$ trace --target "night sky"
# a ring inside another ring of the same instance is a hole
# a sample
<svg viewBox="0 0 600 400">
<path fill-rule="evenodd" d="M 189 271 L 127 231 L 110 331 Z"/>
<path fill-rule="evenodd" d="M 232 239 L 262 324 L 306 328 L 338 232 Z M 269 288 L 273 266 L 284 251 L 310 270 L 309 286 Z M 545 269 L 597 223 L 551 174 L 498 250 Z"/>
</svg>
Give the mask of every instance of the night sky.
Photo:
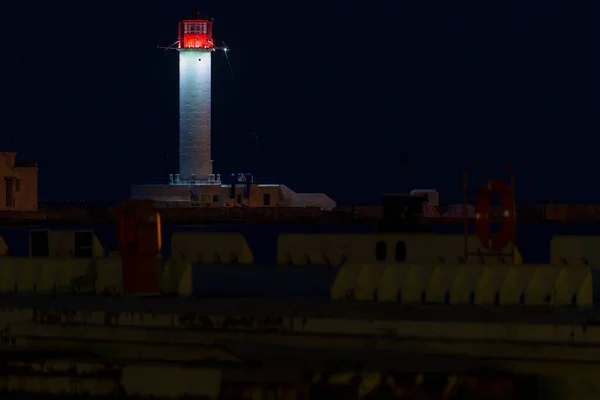
<svg viewBox="0 0 600 400">
<path fill-rule="evenodd" d="M 36 160 L 40 166 L 40 199 L 114 201 L 127 197 L 130 184 L 158 182 L 167 171 L 177 173 L 178 125 L 178 52 L 157 50 L 157 45 L 170 46 L 177 38 L 177 21 L 193 16 L 194 10 L 215 18 L 214 38 L 230 47 L 231 72 L 222 53 L 213 54 L 213 155 L 215 173 L 254 172 L 255 162 L 253 131 L 260 137 L 260 175 L 299 191 L 326 192 L 340 204 L 377 204 L 382 192 L 403 192 L 408 186 L 439 189 L 442 203 L 461 202 L 461 167 L 477 163 L 511 164 L 516 170 L 518 201 L 541 202 L 551 193 L 556 201 L 600 202 L 597 161 L 599 124 L 600 34 L 597 8 L 585 8 L 594 2 L 562 2 L 562 6 L 531 2 L 512 2 L 500 5 L 490 2 L 408 1 L 274 1 L 81 2 L 53 1 L 6 2 L 0 12 L 2 114 L 0 140 L 5 148 L 18 149 L 21 160 Z"/>
</svg>

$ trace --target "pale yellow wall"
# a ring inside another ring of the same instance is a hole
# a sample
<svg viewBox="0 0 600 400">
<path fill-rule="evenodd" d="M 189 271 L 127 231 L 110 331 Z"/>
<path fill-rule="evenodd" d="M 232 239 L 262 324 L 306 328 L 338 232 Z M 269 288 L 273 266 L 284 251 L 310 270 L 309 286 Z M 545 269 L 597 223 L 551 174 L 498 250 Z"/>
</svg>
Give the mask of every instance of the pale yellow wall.
<svg viewBox="0 0 600 400">
<path fill-rule="evenodd" d="M 334 300 L 353 300 L 357 301 L 416 304 L 429 303 L 470 304 L 472 295 L 474 304 L 487 305 L 494 305 L 498 295 L 498 305 L 519 305 L 523 296 L 523 305 L 536 306 L 570 306 L 575 297 L 578 307 L 593 307 L 593 289 L 591 268 L 582 266 L 520 265 L 459 265 L 455 264 L 429 265 L 402 264 L 372 265 L 350 264 L 341 268 L 332 287 L 331 295 Z"/>
<path fill-rule="evenodd" d="M 108 293 L 117 294 L 122 293 L 122 259 L 68 259 L 52 257 L 44 258 L 10 257 L 3 257 L 0 261 L 0 292 L 47 293 L 70 293 L 74 292 L 103 294 Z M 156 264 L 158 276 L 162 293 L 177 293 L 181 295 L 191 295 L 192 291 L 191 265 L 183 261 L 169 260 L 163 264 L 162 259 L 157 259 Z"/>
<path fill-rule="evenodd" d="M 405 263 L 424 263 L 428 264 L 451 263 L 459 263 L 464 256 L 464 235 L 439 235 L 428 233 L 417 233 L 415 234 L 281 234 L 278 239 L 278 263 L 300 265 L 306 264 L 308 259 L 311 264 L 325 264 L 327 259 L 331 265 L 340 265 L 344 259 L 347 263 L 364 264 L 378 262 L 396 263 L 395 248 L 397 242 L 404 242 L 407 250 Z M 480 245 L 480 241 L 476 236 L 469 236 L 468 241 L 469 252 L 475 252 L 479 249 L 483 253 L 490 253 Z M 387 258 L 381 262 L 376 259 L 376 247 L 378 242 L 384 242 L 387 249 Z M 502 263 L 497 257 L 485 257 L 482 263 Z M 482 262 L 478 257 L 470 256 L 466 263 L 478 264 Z M 516 264 L 523 263 L 517 251 Z M 502 251 L 508 254 L 510 245 Z M 504 262 L 510 263 L 512 259 L 506 258 Z"/>
<path fill-rule="evenodd" d="M 0 260 L 0 292 L 13 292 L 64 293 L 76 291 L 82 291 L 89 292 L 94 290 L 94 261 L 90 259 L 58 259 L 53 257 L 45 258 L 7 257 Z M 89 279 L 81 279 L 86 277 Z"/>
<path fill-rule="evenodd" d="M 224 263 L 229 263 L 235 260 L 239 263 L 245 264 L 249 264 L 253 262 L 253 255 L 243 235 L 236 233 L 220 233 L 212 232 L 208 233 L 196 232 L 175 232 L 171 238 L 171 254 L 174 259 L 185 260 L 194 263 L 212 263 L 218 261 Z"/>
<path fill-rule="evenodd" d="M 75 247 L 75 232 L 82 232 L 81 230 L 77 231 L 72 230 L 64 231 L 54 231 L 50 230 L 48 233 L 48 239 L 49 253 L 50 257 L 63 258 L 70 258 L 74 257 Z M 106 255 L 103 247 L 96 235 L 94 233 L 92 247 L 92 254 L 94 258 L 102 258 Z M 31 254 L 31 241 L 30 243 L 30 256 Z"/>
<path fill-rule="evenodd" d="M 600 266 L 600 236 L 554 236 L 551 241 L 551 256 L 550 254 L 551 264 L 558 265 L 581 265 Z"/>
<path fill-rule="evenodd" d="M 192 264 L 186 260 L 172 259 L 166 261 L 160 265 L 159 272 L 159 285 L 161 293 L 170 294 L 177 294 L 185 296 L 191 295 L 193 290 L 192 279 Z"/>
<path fill-rule="evenodd" d="M 97 278 L 95 284 L 96 293 L 99 294 L 106 294 L 104 293 L 117 294 L 122 293 L 123 289 L 122 280 L 122 260 L 118 259 L 105 259 L 96 261 L 96 274 Z"/>
</svg>

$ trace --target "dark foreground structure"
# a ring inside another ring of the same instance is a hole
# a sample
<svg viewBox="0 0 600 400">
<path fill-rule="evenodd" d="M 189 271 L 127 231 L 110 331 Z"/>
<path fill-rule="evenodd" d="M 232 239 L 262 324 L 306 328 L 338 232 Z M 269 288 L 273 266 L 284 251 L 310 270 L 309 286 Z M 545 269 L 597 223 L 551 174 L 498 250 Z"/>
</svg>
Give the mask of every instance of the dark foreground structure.
<svg viewBox="0 0 600 400">
<path fill-rule="evenodd" d="M 105 255 L 88 231 L 88 257 L 44 255 L 0 258 L 1 389 L 19 397 L 26 393 L 69 395 L 228 399 L 385 398 L 447 398 L 458 395 L 503 398 L 553 398 L 548 394 L 536 394 L 543 388 L 560 398 L 598 398 L 597 370 L 600 362 L 597 298 L 599 283 L 595 267 L 598 237 L 570 237 L 553 240 L 552 265 L 526 265 L 513 253 L 512 258 L 460 257 L 463 242 L 481 248 L 478 237 L 391 232 L 392 223 L 384 223 L 385 233 L 288 235 L 277 239 L 277 264 L 257 265 L 242 235 L 226 233 L 173 233 L 170 259 L 162 258 L 161 216 L 152 202 L 125 202 L 115 210 L 118 252 Z M 49 249 L 71 235 L 67 232 L 43 231 Z"/>
</svg>

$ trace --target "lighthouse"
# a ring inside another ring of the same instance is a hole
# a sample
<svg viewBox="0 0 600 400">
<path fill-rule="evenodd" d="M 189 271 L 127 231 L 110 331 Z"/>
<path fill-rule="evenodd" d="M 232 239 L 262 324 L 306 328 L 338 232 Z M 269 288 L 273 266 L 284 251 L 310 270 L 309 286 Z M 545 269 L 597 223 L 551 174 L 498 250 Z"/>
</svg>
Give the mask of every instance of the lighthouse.
<svg viewBox="0 0 600 400">
<path fill-rule="evenodd" d="M 335 202 L 323 193 L 304 194 L 295 192 L 286 186 L 277 184 L 264 184 L 256 181 L 251 174 L 241 173 L 231 174 L 230 184 L 222 184 L 221 174 L 213 174 L 211 154 L 211 61 L 214 50 L 223 50 L 227 56 L 228 47 L 216 47 L 212 35 L 213 19 L 199 17 L 198 13 L 196 18 L 179 21 L 178 40 L 170 46 L 158 48 L 165 50 L 177 50 L 179 54 L 179 172 L 169 173 L 168 168 L 161 184 L 152 184 L 132 185 L 130 198 L 151 200 L 161 207 L 219 207 L 223 208 L 240 207 L 319 207 L 328 211 L 335 207 Z"/>
<path fill-rule="evenodd" d="M 179 23 L 178 51 L 179 57 L 179 176 L 182 181 L 193 182 L 204 182 L 209 181 L 212 175 L 211 142 L 211 56 L 215 48 L 212 36 L 212 20 L 205 18 L 197 17 L 196 19 L 184 20 Z"/>
</svg>

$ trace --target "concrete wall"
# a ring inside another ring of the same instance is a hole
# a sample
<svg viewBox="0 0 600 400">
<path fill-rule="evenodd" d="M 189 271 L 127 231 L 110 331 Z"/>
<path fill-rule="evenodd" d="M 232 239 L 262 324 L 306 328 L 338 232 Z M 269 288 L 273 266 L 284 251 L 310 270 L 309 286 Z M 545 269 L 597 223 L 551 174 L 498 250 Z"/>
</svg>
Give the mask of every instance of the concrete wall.
<svg viewBox="0 0 600 400">
<path fill-rule="evenodd" d="M 38 167 L 16 167 L 13 169 L 15 177 L 20 180 L 20 190 L 15 193 L 15 210 L 24 211 L 35 211 L 38 207 Z"/>
<path fill-rule="evenodd" d="M 311 282 L 320 287 L 325 283 L 331 287 L 331 297 L 335 300 L 411 304 L 485 305 L 494 306 L 542 306 L 592 308 L 597 294 L 598 283 L 594 279 L 595 273 L 592 267 L 582 266 L 520 265 L 460 265 L 454 264 L 432 265 L 404 264 L 348 264 L 338 270 L 309 267 L 289 267 L 219 266 L 193 266 L 189 261 L 156 259 L 156 271 L 162 292 L 186 296 L 217 290 L 245 290 L 251 293 L 282 290 L 288 295 L 308 295 Z M 0 292 L 41 293 L 122 293 L 122 261 L 118 259 L 78 259 L 1 257 L 0 262 Z M 299 282 L 302 287 L 294 288 L 294 281 Z M 208 281 L 216 279 L 212 284 Z"/>
<path fill-rule="evenodd" d="M 172 204 L 164 204 L 169 206 L 194 207 L 230 207 L 237 206 L 264 207 L 264 194 L 270 195 L 270 203 L 267 207 L 272 207 L 283 206 L 291 204 L 291 199 L 285 199 L 282 193 L 279 185 L 255 185 L 251 186 L 249 199 L 244 198 L 244 188 L 241 184 L 236 187 L 235 197 L 231 200 L 230 195 L 231 187 L 228 185 L 197 185 L 192 187 L 192 191 L 197 197 L 197 201 L 191 201 L 190 188 L 186 185 L 136 185 L 132 187 L 132 198 L 148 198 L 159 202 L 174 203 Z"/>
<path fill-rule="evenodd" d="M 233 207 L 237 206 L 246 207 L 314 207 L 329 210 L 333 209 L 337 204 L 325 194 L 307 194 L 297 193 L 283 185 L 267 185 L 255 184 L 250 186 L 249 198 L 244 197 L 244 184 L 237 184 L 235 192 L 235 197 L 230 199 L 231 185 L 198 185 L 192 186 L 192 193 L 198 197 L 196 201 L 191 200 L 190 188 L 186 185 L 132 185 L 132 199 L 152 199 L 158 202 L 170 203 L 163 206 L 192 207 Z"/>
<path fill-rule="evenodd" d="M 224 203 L 226 206 L 243 205 L 251 207 L 275 207 L 288 206 L 292 204 L 292 200 L 283 193 L 280 185 L 251 185 L 249 198 L 244 198 L 244 188 L 241 184 L 236 187 L 236 199 L 230 199 L 229 197 L 231 188 L 228 185 L 223 192 Z M 265 204 L 265 197 L 268 196 L 268 204 Z"/>
<path fill-rule="evenodd" d="M 336 206 L 335 201 L 330 198 L 326 195 L 322 193 L 295 193 L 293 200 L 293 206 L 300 207 L 319 207 L 327 211 L 333 210 Z"/>
</svg>

